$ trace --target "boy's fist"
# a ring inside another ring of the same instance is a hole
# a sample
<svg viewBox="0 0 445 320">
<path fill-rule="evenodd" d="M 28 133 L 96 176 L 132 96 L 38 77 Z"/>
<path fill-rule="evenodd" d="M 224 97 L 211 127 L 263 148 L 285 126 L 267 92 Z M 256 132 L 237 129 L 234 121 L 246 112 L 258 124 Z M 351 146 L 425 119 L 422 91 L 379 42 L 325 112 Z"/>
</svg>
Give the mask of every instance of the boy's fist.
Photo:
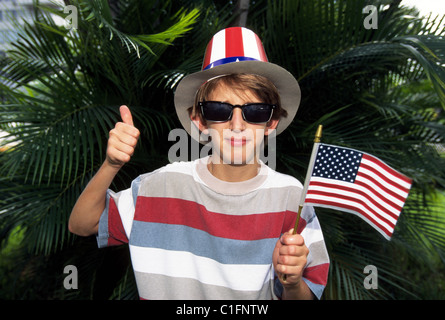
<svg viewBox="0 0 445 320">
<path fill-rule="evenodd" d="M 292 234 L 292 229 L 291 229 L 280 237 L 276 244 L 273 254 L 273 261 L 274 267 L 280 280 L 284 286 L 292 286 L 299 285 L 302 278 L 304 269 L 307 262 L 307 256 L 309 251 L 305 244 L 304 239 L 300 234 Z M 283 275 L 286 274 L 286 281 L 283 280 Z"/>
<path fill-rule="evenodd" d="M 134 152 L 140 133 L 138 129 L 134 127 L 132 116 L 128 107 L 124 105 L 120 107 L 120 114 L 123 122 L 118 122 L 113 129 L 109 132 L 109 136 L 107 148 L 106 159 L 110 165 L 119 169 L 126 163 L 129 162 Z"/>
</svg>

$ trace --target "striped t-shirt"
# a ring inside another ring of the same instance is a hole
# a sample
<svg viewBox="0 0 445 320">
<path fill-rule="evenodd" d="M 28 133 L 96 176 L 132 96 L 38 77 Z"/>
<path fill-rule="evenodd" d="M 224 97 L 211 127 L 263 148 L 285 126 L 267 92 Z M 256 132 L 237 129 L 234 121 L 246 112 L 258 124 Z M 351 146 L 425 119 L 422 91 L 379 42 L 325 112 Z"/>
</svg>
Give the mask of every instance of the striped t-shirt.
<svg viewBox="0 0 445 320">
<path fill-rule="evenodd" d="M 106 206 L 99 223 L 98 241 L 99 247 L 128 243 L 140 299 L 280 299 L 283 288 L 273 269 L 272 254 L 278 238 L 293 227 L 302 189 L 301 183 L 293 177 L 276 172 L 262 163 L 258 175 L 250 180 L 235 183 L 222 181 L 213 176 L 207 168 L 208 157 L 190 162 L 179 162 L 170 164 L 151 173 L 142 175 L 133 181 L 129 189 L 116 193 L 108 190 Z M 326 284 L 329 265 L 329 259 L 318 220 L 312 207 L 305 207 L 302 213 L 298 231 L 304 237 L 309 253 L 303 278 L 316 297 L 320 298 Z"/>
</svg>

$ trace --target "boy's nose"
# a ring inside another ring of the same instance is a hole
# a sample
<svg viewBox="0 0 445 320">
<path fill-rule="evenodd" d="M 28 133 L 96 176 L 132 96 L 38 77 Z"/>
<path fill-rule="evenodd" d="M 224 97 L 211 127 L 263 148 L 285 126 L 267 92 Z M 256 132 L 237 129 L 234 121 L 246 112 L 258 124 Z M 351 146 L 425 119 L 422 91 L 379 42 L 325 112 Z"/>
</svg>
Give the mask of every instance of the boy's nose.
<svg viewBox="0 0 445 320">
<path fill-rule="evenodd" d="M 243 131 L 245 128 L 245 122 L 242 115 L 242 111 L 241 108 L 234 108 L 232 112 L 231 127 L 232 130 L 237 130 Z"/>
</svg>

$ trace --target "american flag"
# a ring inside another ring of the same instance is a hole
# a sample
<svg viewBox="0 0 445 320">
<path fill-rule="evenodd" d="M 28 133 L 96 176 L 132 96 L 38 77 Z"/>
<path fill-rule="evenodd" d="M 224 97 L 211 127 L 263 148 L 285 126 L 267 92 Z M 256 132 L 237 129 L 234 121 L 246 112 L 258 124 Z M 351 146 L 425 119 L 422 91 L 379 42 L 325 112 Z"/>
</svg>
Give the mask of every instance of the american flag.
<svg viewBox="0 0 445 320">
<path fill-rule="evenodd" d="M 376 157 L 363 152 L 333 145 L 319 144 L 306 194 L 305 203 L 315 206 L 320 206 L 332 208 L 352 213 L 362 218 L 389 240 L 393 233 L 395 226 L 412 184 L 411 179 L 393 169 Z"/>
</svg>

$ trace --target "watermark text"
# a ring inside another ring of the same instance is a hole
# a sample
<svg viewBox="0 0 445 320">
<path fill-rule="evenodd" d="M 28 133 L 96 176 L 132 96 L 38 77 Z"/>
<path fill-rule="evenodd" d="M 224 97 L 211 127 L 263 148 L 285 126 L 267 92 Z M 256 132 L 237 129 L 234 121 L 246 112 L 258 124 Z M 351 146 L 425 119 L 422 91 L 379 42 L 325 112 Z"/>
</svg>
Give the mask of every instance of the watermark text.
<svg viewBox="0 0 445 320">
<path fill-rule="evenodd" d="M 74 289 L 78 289 L 78 271 L 76 266 L 72 265 L 66 265 L 64 269 L 63 274 L 68 274 L 64 279 L 63 285 L 65 289 L 70 290 Z"/>
<path fill-rule="evenodd" d="M 72 5 L 67 5 L 66 7 L 65 5 L 63 12 L 69 15 L 65 16 L 65 25 L 64 25 L 67 30 L 74 29 L 78 29 L 78 11 L 76 6 Z"/>
<path fill-rule="evenodd" d="M 369 15 L 364 18 L 363 24 L 364 28 L 368 30 L 371 29 L 378 29 L 378 11 L 376 6 L 372 5 L 368 5 L 363 8 L 362 12 L 363 14 L 367 14 Z"/>
<path fill-rule="evenodd" d="M 181 161 L 195 160 L 201 158 L 212 155 L 212 163 L 217 164 L 252 164 L 259 159 L 273 169 L 276 167 L 276 134 L 274 129 L 266 136 L 264 129 L 247 129 L 241 132 L 235 132 L 229 129 L 225 129 L 221 132 L 216 130 L 208 129 L 206 133 L 201 132 L 191 123 L 191 134 L 190 145 L 187 131 L 183 129 L 179 128 L 171 130 L 168 136 L 168 141 L 177 141 L 169 148 L 168 157 L 170 163 Z M 267 155 L 265 144 L 264 139 L 267 139 Z M 203 146 L 199 145 L 201 141 Z"/>
<path fill-rule="evenodd" d="M 363 273 L 369 275 L 365 277 L 363 284 L 365 289 L 369 290 L 370 289 L 378 289 L 378 272 L 377 268 L 373 265 L 368 265 L 364 267 Z"/>
</svg>

